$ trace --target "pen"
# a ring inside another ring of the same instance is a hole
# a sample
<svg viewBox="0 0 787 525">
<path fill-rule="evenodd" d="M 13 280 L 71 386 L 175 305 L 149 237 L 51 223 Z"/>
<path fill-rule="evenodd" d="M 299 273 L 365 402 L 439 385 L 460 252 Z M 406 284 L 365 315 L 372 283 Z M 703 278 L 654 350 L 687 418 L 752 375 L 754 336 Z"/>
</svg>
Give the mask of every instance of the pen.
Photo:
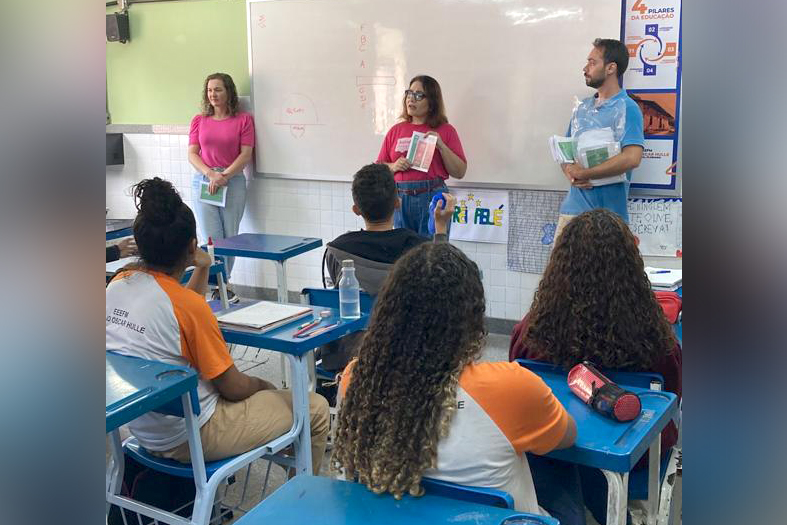
<svg viewBox="0 0 787 525">
<path fill-rule="evenodd" d="M 650 274 L 662 274 L 669 273 L 672 271 L 670 270 L 654 270 L 656 271 L 651 271 Z"/>
<path fill-rule="evenodd" d="M 297 337 L 309 337 L 323 333 L 328 330 L 341 324 L 341 321 L 337 321 L 337 322 L 330 325 L 325 326 L 300 335 L 294 334 Z"/>
<path fill-rule="evenodd" d="M 306 322 L 302 324 L 298 327 L 298 330 L 305 328 L 316 321 L 316 319 L 312 319 L 312 320 Z"/>
<path fill-rule="evenodd" d="M 306 331 L 316 326 L 321 323 L 321 319 L 315 319 L 310 322 L 300 326 L 298 330 L 293 334 L 293 337 L 299 337 Z"/>
</svg>

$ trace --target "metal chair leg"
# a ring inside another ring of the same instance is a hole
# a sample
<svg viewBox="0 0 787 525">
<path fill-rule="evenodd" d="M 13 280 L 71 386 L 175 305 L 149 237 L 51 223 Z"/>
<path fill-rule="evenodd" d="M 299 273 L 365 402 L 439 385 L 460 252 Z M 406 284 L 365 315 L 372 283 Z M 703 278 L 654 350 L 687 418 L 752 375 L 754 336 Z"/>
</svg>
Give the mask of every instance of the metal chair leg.
<svg viewBox="0 0 787 525">
<path fill-rule="evenodd" d="M 622 473 L 603 470 L 601 470 L 607 480 L 608 486 L 607 521 L 607 525 L 626 525 L 627 517 L 627 502 L 628 480 L 628 473 Z"/>
</svg>

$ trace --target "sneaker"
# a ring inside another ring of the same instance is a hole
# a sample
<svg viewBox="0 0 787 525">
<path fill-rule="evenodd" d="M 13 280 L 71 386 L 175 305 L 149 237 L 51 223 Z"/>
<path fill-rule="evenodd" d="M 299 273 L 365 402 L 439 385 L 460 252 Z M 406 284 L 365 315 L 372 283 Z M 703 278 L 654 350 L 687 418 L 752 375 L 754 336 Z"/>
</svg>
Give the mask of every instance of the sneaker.
<svg viewBox="0 0 787 525">
<path fill-rule="evenodd" d="M 238 303 L 240 299 L 231 289 L 227 288 L 227 295 L 229 304 L 234 304 Z M 212 300 L 220 300 L 220 294 L 218 289 L 214 289 L 212 293 Z"/>
</svg>

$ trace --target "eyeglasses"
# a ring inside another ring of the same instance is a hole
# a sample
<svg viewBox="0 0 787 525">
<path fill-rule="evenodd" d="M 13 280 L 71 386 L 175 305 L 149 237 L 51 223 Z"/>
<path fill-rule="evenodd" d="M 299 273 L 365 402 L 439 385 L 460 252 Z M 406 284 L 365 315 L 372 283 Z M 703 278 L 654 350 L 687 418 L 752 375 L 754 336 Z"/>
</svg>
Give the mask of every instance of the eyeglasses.
<svg viewBox="0 0 787 525">
<path fill-rule="evenodd" d="M 413 91 L 408 89 L 404 92 L 405 96 L 405 98 L 410 97 L 411 97 L 416 101 L 420 101 L 426 98 L 426 93 L 425 93 L 421 91 Z"/>
</svg>

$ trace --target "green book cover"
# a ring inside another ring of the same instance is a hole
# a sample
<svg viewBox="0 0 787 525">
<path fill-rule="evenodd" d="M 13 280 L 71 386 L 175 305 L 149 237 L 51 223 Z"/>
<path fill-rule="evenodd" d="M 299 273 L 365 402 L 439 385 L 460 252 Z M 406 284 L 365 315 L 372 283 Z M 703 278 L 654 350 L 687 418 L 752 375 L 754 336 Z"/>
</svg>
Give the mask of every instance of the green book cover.
<svg viewBox="0 0 787 525">
<path fill-rule="evenodd" d="M 591 168 L 602 163 L 608 159 L 609 155 L 608 148 L 605 146 L 599 148 L 589 149 L 585 151 L 585 154 L 587 161 L 588 168 Z"/>
<path fill-rule="evenodd" d="M 557 143 L 563 155 L 568 159 L 575 159 L 575 146 L 573 141 L 558 141 Z"/>
<path fill-rule="evenodd" d="M 218 206 L 225 206 L 225 201 L 226 187 L 220 187 L 215 194 L 209 194 L 209 187 L 208 183 L 203 182 L 201 185 L 200 200 L 208 203 L 212 203 Z"/>
</svg>

